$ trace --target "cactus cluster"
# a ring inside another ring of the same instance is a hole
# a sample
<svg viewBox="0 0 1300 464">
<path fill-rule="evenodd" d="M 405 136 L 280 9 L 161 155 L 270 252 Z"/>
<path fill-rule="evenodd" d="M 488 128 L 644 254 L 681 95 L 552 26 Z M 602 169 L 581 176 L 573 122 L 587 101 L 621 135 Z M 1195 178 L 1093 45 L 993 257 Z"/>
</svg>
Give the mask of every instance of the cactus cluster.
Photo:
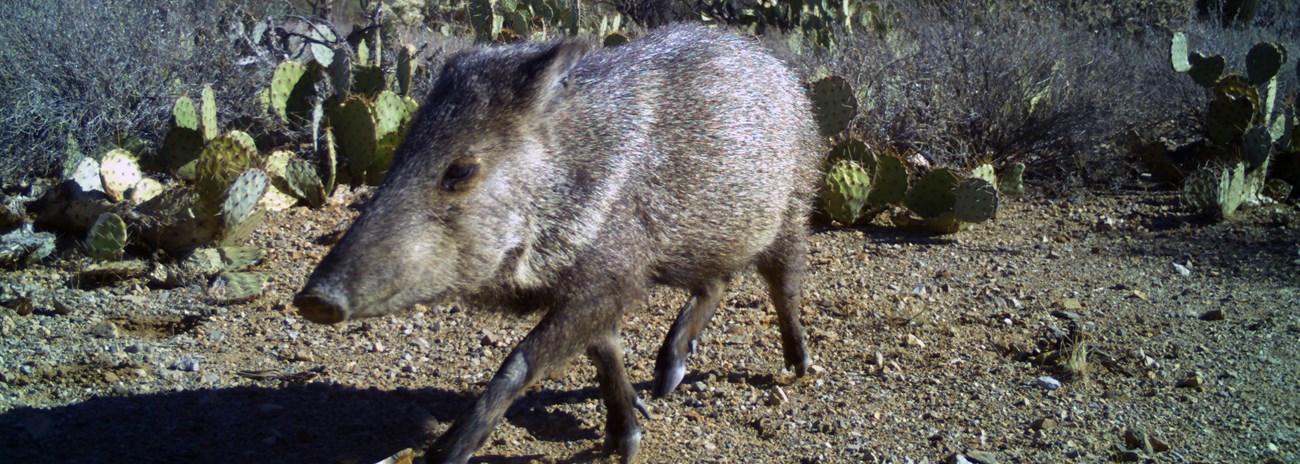
<svg viewBox="0 0 1300 464">
<path fill-rule="evenodd" d="M 791 40 L 791 48 L 797 51 L 805 38 L 822 48 L 831 49 L 837 44 L 836 31 L 854 34 L 860 31 L 882 36 L 887 35 L 902 18 L 902 13 L 890 3 L 875 1 L 847 1 L 809 2 L 798 0 L 761 0 L 739 4 L 735 2 L 713 0 L 697 2 L 706 21 L 730 22 L 741 29 L 755 35 L 764 34 L 774 30 L 783 31 Z"/>
<path fill-rule="evenodd" d="M 600 22 L 594 22 L 596 16 L 585 10 L 584 2 L 574 0 L 470 0 L 465 4 L 463 14 L 468 17 L 476 40 L 480 42 L 511 42 L 523 40 L 543 40 L 551 33 L 557 31 L 573 36 L 581 34 L 592 34 L 605 38 L 606 46 L 617 46 L 622 18 L 617 12 L 607 16 L 599 16 Z M 593 21 L 590 25 L 583 20 Z"/>
<path fill-rule="evenodd" d="M 1247 52 L 1245 73 L 1227 72 L 1226 59 L 1222 56 L 1191 51 L 1185 34 L 1179 32 L 1173 36 L 1170 46 L 1171 66 L 1175 72 L 1187 74 L 1195 83 L 1205 88 L 1211 97 L 1205 112 L 1204 140 L 1172 151 L 1159 142 L 1139 145 L 1134 148 L 1150 171 L 1168 182 L 1183 182 L 1187 200 L 1203 211 L 1219 218 L 1226 218 L 1242 205 L 1258 202 L 1267 184 L 1273 160 L 1276 156 L 1280 163 L 1275 176 L 1285 178 L 1290 167 L 1284 159 L 1293 158 L 1294 108 L 1280 104 L 1278 75 L 1288 60 L 1288 52 L 1281 44 L 1274 42 L 1258 42 Z"/>
</svg>

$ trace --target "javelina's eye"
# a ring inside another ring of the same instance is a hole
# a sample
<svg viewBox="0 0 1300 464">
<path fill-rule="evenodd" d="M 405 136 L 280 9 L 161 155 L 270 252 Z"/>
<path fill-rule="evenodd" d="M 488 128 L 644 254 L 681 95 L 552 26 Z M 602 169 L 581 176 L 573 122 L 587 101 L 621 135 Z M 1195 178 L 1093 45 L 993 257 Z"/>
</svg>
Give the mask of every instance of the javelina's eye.
<svg viewBox="0 0 1300 464">
<path fill-rule="evenodd" d="M 478 159 L 474 157 L 468 157 L 454 161 L 445 171 L 440 182 L 440 188 L 446 191 L 453 192 L 462 190 L 468 186 L 470 180 L 477 174 L 480 164 Z"/>
</svg>

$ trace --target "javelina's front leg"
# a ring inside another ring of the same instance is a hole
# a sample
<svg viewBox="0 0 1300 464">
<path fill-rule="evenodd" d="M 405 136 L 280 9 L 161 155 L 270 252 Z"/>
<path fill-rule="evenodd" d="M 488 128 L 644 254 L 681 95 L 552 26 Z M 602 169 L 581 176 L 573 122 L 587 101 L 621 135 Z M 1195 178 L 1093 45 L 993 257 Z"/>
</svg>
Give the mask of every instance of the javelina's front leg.
<svg viewBox="0 0 1300 464">
<path fill-rule="evenodd" d="M 701 288 L 692 290 L 690 299 L 681 309 L 660 349 L 656 360 L 653 393 L 654 397 L 663 397 L 675 389 L 681 383 L 686 371 L 686 360 L 689 353 L 694 353 L 698 338 L 714 315 L 725 290 L 727 279 L 723 278 L 709 282 Z"/>
<path fill-rule="evenodd" d="M 616 453 L 622 457 L 621 463 L 630 463 L 637 452 L 642 433 L 637 421 L 636 414 L 639 410 L 647 419 L 652 419 L 650 414 L 635 392 L 627 375 L 623 361 L 620 339 L 615 328 L 604 336 L 598 338 L 587 351 L 588 356 L 595 364 L 603 400 L 607 410 L 606 431 L 604 450 L 606 456 Z"/>
<path fill-rule="evenodd" d="M 484 392 L 461 418 L 428 450 L 426 460 L 430 463 L 464 463 L 486 441 L 491 431 L 502 419 L 507 409 L 520 392 L 553 370 L 563 366 L 584 348 L 590 345 L 595 332 L 602 333 L 610 320 L 616 321 L 620 314 L 608 307 L 602 308 L 591 306 L 572 306 L 557 308 L 549 312 L 542 320 L 513 350 L 488 384 Z"/>
</svg>

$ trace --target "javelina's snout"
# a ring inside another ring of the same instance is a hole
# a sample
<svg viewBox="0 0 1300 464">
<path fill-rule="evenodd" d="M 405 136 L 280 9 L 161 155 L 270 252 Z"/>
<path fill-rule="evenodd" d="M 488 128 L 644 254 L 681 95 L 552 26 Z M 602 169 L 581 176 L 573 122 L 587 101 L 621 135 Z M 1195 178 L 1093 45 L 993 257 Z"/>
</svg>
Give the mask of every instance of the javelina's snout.
<svg viewBox="0 0 1300 464">
<path fill-rule="evenodd" d="M 294 306 L 298 308 L 301 315 L 308 320 L 316 323 L 329 324 L 341 322 L 347 319 L 347 313 L 344 309 L 346 302 L 338 293 L 322 287 L 310 285 L 297 295 L 293 301 Z"/>
</svg>

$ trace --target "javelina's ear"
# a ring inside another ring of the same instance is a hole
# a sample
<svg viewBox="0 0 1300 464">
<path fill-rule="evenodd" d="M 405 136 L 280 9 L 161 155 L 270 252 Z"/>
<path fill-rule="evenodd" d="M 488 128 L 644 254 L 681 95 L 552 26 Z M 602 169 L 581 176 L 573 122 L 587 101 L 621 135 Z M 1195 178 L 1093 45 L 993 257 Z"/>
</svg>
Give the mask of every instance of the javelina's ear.
<svg viewBox="0 0 1300 464">
<path fill-rule="evenodd" d="M 549 105 L 562 90 L 570 72 L 589 51 L 585 43 L 562 41 L 548 45 L 520 65 L 519 72 L 522 88 L 518 89 L 520 98 L 534 109 L 542 109 Z"/>
</svg>

